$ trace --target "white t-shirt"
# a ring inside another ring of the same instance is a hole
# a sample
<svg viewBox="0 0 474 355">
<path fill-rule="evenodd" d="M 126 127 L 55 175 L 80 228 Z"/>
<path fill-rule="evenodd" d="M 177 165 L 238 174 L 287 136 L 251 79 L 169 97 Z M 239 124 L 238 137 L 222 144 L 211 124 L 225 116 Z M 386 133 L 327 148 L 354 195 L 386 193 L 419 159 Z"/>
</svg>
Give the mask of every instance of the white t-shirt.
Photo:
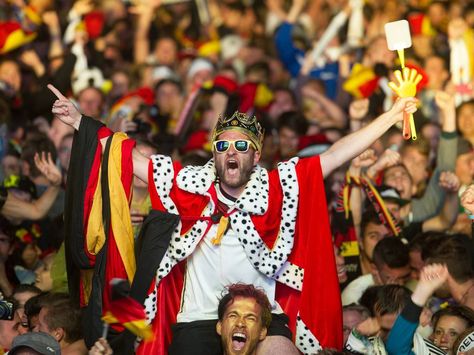
<svg viewBox="0 0 474 355">
<path fill-rule="evenodd" d="M 219 300 L 225 292 L 225 287 L 231 284 L 238 283 L 252 284 L 257 287 L 263 289 L 273 307 L 275 313 L 282 313 L 281 307 L 275 302 L 275 289 L 276 281 L 257 271 L 248 259 L 242 246 L 235 232 L 230 227 L 222 238 L 220 245 L 213 245 L 211 241 L 217 234 L 218 224 L 214 224 L 198 245 L 187 261 L 183 291 L 181 309 L 177 316 L 177 322 L 189 322 L 199 320 L 208 320 L 217 319 L 217 312 Z M 218 198 L 227 205 L 232 205 L 233 201 L 226 199 L 217 188 Z"/>
</svg>

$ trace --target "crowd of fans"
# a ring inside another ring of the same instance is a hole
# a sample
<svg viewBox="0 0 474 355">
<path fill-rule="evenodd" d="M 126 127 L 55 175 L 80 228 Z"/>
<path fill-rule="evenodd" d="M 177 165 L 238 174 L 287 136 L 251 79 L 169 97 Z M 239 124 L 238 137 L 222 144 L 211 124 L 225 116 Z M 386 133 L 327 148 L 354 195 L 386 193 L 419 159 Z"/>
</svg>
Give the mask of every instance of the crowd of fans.
<svg viewBox="0 0 474 355">
<path fill-rule="evenodd" d="M 210 133 L 219 116 L 239 111 L 256 115 L 266 131 L 260 164 L 269 169 L 290 158 L 320 154 L 339 138 L 362 127 L 390 107 L 397 98 L 388 86 L 400 64 L 396 52 L 388 51 L 383 24 L 402 19 L 409 20 L 413 46 L 404 52 L 406 65 L 424 76 L 418 87 L 419 109 L 415 114 L 418 140 L 404 140 L 401 127 L 394 127 L 363 154 L 331 174 L 325 182 L 343 309 L 345 352 L 369 354 L 455 354 L 463 339 L 474 330 L 474 259 L 471 230 L 474 203 L 469 188 L 474 176 L 474 4 L 468 0 L 365 0 L 219 0 L 173 1 L 159 0 L 0 0 L 0 182 L 0 288 L 5 304 L 14 304 L 12 319 L 0 319 L 0 353 L 33 342 L 57 342 L 63 354 L 88 354 L 81 335 L 80 312 L 68 297 L 64 249 L 63 215 L 66 183 L 74 129 L 52 116 L 51 108 L 55 98 L 45 85 L 51 83 L 73 100 L 83 114 L 104 122 L 112 131 L 122 131 L 137 140 L 137 148 L 143 155 L 167 154 L 187 165 L 203 165 L 211 156 Z M 147 184 L 135 178 L 130 212 L 136 237 L 151 207 Z M 112 352 L 103 339 L 90 350 L 93 355 Z M 37 339 L 30 331 L 46 332 L 55 339 Z M 463 192 L 465 205 L 463 209 L 459 200 Z"/>
</svg>

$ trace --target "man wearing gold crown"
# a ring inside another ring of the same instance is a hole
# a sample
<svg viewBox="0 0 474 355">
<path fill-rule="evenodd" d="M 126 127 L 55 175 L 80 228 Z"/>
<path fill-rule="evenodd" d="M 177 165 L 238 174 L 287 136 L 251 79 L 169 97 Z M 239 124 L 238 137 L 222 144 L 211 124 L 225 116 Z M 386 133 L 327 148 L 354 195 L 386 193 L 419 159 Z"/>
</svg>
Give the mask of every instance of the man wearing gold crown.
<svg viewBox="0 0 474 355">
<path fill-rule="evenodd" d="M 219 298 L 225 286 L 239 282 L 256 285 L 265 291 L 273 307 L 273 319 L 266 338 L 260 345 L 260 353 L 287 354 L 297 353 L 295 346 L 287 338 L 291 339 L 301 353 L 315 353 L 322 347 L 342 348 L 342 322 L 339 287 L 334 260 L 323 182 L 324 177 L 342 164 L 360 154 L 394 124 L 402 120 L 403 114 L 416 112 L 416 98 L 404 98 L 397 101 L 391 109 L 360 130 L 343 138 L 322 155 L 304 159 L 295 158 L 279 164 L 276 170 L 268 171 L 258 165 L 262 147 L 263 131 L 256 118 L 237 112 L 230 117 L 220 117 L 212 135 L 213 159 L 203 166 L 188 166 L 183 168 L 168 156 L 156 155 L 149 159 L 142 156 L 129 144 L 121 148 L 120 162 L 133 160 L 133 174 L 144 181 L 148 181 L 153 208 L 179 217 L 177 225 L 170 230 L 170 241 L 158 265 L 153 282 L 144 299 L 146 313 L 156 335 L 153 341 L 141 343 L 136 352 L 142 354 L 221 354 L 220 340 L 215 331 Z M 54 115 L 81 132 L 89 120 L 81 115 L 67 98 L 50 85 L 57 99 L 52 108 Z M 90 259 L 101 254 L 93 246 L 106 244 L 108 249 L 107 263 L 114 259 L 113 252 L 117 248 L 123 260 L 126 248 L 122 242 L 112 208 L 111 223 L 114 235 L 111 241 L 87 241 L 86 254 Z M 97 162 L 106 143 L 110 144 L 112 133 L 100 128 L 96 136 L 100 139 L 92 166 L 101 166 Z M 245 344 L 245 324 L 242 324 L 232 341 L 237 354 Z M 133 280 L 135 269 L 127 265 L 136 263 L 133 259 L 123 261 L 123 268 L 115 273 Z M 122 167 L 121 182 L 126 192 L 129 169 Z M 102 305 L 107 308 L 106 291 Z M 127 222 L 124 213 L 121 222 Z M 137 271 L 135 282 L 141 273 Z M 113 170 L 109 162 L 108 171 Z M 104 274 L 111 276 L 110 270 Z"/>
</svg>

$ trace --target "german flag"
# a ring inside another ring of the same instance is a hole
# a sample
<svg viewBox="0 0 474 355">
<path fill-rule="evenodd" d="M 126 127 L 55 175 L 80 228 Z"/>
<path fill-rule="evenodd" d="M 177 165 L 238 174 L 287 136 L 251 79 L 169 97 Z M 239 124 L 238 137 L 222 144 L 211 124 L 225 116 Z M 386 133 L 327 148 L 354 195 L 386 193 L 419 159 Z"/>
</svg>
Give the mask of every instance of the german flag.
<svg viewBox="0 0 474 355">
<path fill-rule="evenodd" d="M 115 278 L 110 281 L 110 286 L 111 300 L 109 309 L 102 318 L 103 321 L 109 324 L 120 324 L 123 326 L 135 335 L 147 341 L 152 340 L 154 337 L 151 327 L 147 322 L 145 312 L 143 306 L 129 295 L 129 285 L 127 279 L 119 279 Z"/>
</svg>

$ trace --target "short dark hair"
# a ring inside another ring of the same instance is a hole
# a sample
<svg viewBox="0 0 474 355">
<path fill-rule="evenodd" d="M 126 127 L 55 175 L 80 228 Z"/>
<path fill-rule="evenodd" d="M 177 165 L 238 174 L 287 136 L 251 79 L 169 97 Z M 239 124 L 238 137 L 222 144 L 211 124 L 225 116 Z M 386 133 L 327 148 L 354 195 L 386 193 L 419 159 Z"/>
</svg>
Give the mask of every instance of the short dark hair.
<svg viewBox="0 0 474 355">
<path fill-rule="evenodd" d="M 376 298 L 374 306 L 374 313 L 377 315 L 382 316 L 386 314 L 400 313 L 405 306 L 409 302 L 411 295 L 411 291 L 404 286 L 396 285 L 385 285 L 380 287 L 377 291 Z"/>
<path fill-rule="evenodd" d="M 420 251 L 422 254 L 422 259 L 424 260 L 423 256 L 423 252 L 429 248 L 429 245 L 432 243 L 445 238 L 446 234 L 442 232 L 432 231 L 428 231 L 426 232 L 422 232 L 418 234 L 410 241 L 408 245 L 410 251 Z"/>
<path fill-rule="evenodd" d="M 245 71 L 245 74 L 248 75 L 252 73 L 262 73 L 265 78 L 269 78 L 271 72 L 269 64 L 265 61 L 259 61 L 255 63 L 248 66 Z"/>
<path fill-rule="evenodd" d="M 432 317 L 432 324 L 434 329 L 437 325 L 438 321 L 444 316 L 453 316 L 464 320 L 467 324 L 466 329 L 474 325 L 474 311 L 466 306 L 458 305 L 452 305 L 454 306 L 449 306 L 443 309 L 438 310 Z"/>
<path fill-rule="evenodd" d="M 41 309 L 45 308 L 47 312 L 45 317 L 45 321 L 49 329 L 53 330 L 54 329 L 62 328 L 65 333 L 65 341 L 69 343 L 82 339 L 81 313 L 79 308 L 75 307 L 67 294 L 57 293 L 52 293 L 45 296 L 41 300 Z"/>
<path fill-rule="evenodd" d="M 178 90 L 181 95 L 183 92 L 183 86 L 181 82 L 175 79 L 169 78 L 166 78 L 159 80 L 156 84 L 154 88 L 154 90 L 155 94 L 163 85 L 168 84 L 174 85 Z"/>
<path fill-rule="evenodd" d="M 373 254 L 373 261 L 379 269 L 384 264 L 391 268 L 400 268 L 405 266 L 409 264 L 409 252 L 408 248 L 399 238 L 395 237 L 389 237 L 381 240 L 377 243 L 374 249 Z"/>
<path fill-rule="evenodd" d="M 377 298 L 377 295 L 379 291 L 382 287 L 381 285 L 375 285 L 367 288 L 363 293 L 358 301 L 358 303 L 368 309 L 370 314 L 370 318 L 375 316 L 374 306 Z"/>
<path fill-rule="evenodd" d="M 246 284 L 236 283 L 238 284 L 233 284 L 227 287 L 227 294 L 224 295 L 219 302 L 218 309 L 218 317 L 219 321 L 222 321 L 226 310 L 229 305 L 233 303 L 236 297 L 253 298 L 260 305 L 261 309 L 261 320 L 264 327 L 268 328 L 271 322 L 271 305 L 264 291 L 250 284 Z"/>
<path fill-rule="evenodd" d="M 361 236 L 362 238 L 369 223 L 373 223 L 377 225 L 381 225 L 382 223 L 376 211 L 371 207 L 372 208 L 369 208 L 362 214 L 360 228 L 361 232 Z"/>
<path fill-rule="evenodd" d="M 309 126 L 308 122 L 302 113 L 295 111 L 287 111 L 289 112 L 284 112 L 278 117 L 277 126 L 279 132 L 283 127 L 288 128 L 296 133 L 301 136 L 306 134 Z"/>
<path fill-rule="evenodd" d="M 458 282 L 461 283 L 465 282 L 474 277 L 472 266 L 472 259 L 470 251 L 470 238 L 464 235 L 459 234 L 455 235 L 446 235 L 445 238 L 437 240 L 436 242 L 430 243 L 428 247 L 423 251 L 422 258 L 429 264 L 435 263 L 446 264 L 450 275 Z"/>
<path fill-rule="evenodd" d="M 41 173 L 34 162 L 34 158 L 35 154 L 43 152 L 47 153 L 51 153 L 53 161 L 56 161 L 57 157 L 56 149 L 53 143 L 49 138 L 44 135 L 39 134 L 39 135 L 31 138 L 26 141 L 22 149 L 21 159 L 28 163 L 30 170 L 31 177 L 35 178 L 41 175 Z"/>
</svg>

